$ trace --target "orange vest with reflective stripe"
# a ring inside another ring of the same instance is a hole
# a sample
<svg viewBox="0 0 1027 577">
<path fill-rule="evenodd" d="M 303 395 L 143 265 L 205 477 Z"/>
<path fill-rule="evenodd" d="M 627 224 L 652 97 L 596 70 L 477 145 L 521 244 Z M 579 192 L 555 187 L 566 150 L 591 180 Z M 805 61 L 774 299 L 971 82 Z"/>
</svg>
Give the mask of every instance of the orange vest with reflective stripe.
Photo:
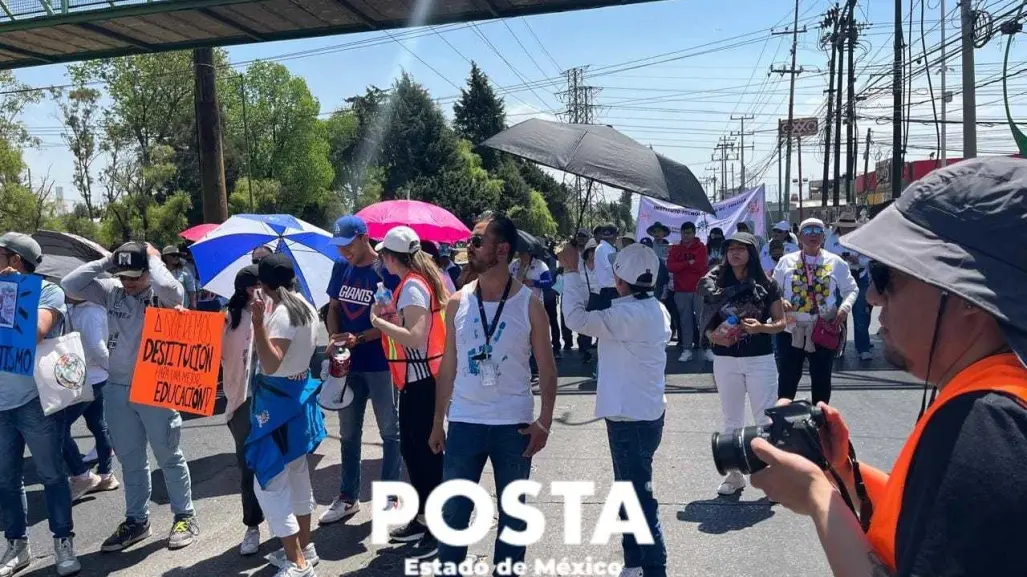
<svg viewBox="0 0 1027 577">
<path fill-rule="evenodd" d="M 925 426 L 940 407 L 958 396 L 972 392 L 991 391 L 1007 394 L 1027 404 L 1027 371 L 1013 353 L 991 356 L 978 362 L 959 373 L 948 385 L 941 389 L 936 400 L 919 421 L 903 448 L 890 475 L 885 475 L 871 467 L 862 467 L 869 497 L 875 506 L 868 535 L 870 543 L 876 555 L 892 572 L 896 571 L 895 540 L 905 483 L 911 461 Z"/>
<path fill-rule="evenodd" d="M 405 348 L 386 335 L 382 335 L 383 345 L 394 384 L 401 391 L 407 383 L 407 377 L 408 365 L 412 362 L 426 362 L 429 370 L 433 377 L 437 376 L 446 344 L 446 330 L 443 310 L 434 293 L 430 283 L 419 274 L 410 271 L 402 280 L 393 294 L 392 306 L 398 310 L 398 303 L 399 297 L 407 282 L 415 279 L 421 281 L 428 290 L 431 309 L 430 313 L 426 360 L 408 360 Z"/>
</svg>

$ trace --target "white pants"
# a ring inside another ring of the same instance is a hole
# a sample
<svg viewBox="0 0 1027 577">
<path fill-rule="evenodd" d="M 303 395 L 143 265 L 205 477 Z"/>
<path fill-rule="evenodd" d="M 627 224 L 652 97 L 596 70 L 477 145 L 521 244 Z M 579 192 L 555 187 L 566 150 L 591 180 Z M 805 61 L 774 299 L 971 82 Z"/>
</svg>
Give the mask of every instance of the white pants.
<svg viewBox="0 0 1027 577">
<path fill-rule="evenodd" d="M 256 479 L 254 480 L 255 494 L 273 534 L 279 538 L 292 536 L 299 532 L 297 516 L 310 515 L 316 508 L 311 484 L 306 454 L 288 464 L 283 472 L 273 478 L 266 489 L 262 489 Z"/>
<path fill-rule="evenodd" d="M 773 354 L 755 357 L 714 356 L 713 370 L 715 382 L 721 403 L 724 431 L 729 432 L 746 426 L 745 405 L 747 393 L 754 422 L 761 425 L 770 422 L 763 411 L 774 406 L 778 398 L 778 378 L 776 362 Z"/>
</svg>

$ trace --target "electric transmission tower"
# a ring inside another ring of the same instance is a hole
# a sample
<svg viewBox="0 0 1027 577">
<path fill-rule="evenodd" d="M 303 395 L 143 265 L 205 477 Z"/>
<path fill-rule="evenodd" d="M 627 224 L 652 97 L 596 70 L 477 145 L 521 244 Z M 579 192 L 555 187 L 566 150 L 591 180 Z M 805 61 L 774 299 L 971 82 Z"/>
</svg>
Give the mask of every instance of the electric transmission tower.
<svg viewBox="0 0 1027 577">
<path fill-rule="evenodd" d="M 599 87 L 587 85 L 585 79 L 588 66 L 571 68 L 564 73 L 567 83 L 566 89 L 556 94 L 557 98 L 566 104 L 567 108 L 560 116 L 567 122 L 573 124 L 596 124 L 600 108 L 596 103 L 597 98 L 602 89 Z M 575 176 L 575 187 L 578 204 L 578 221 L 579 227 L 586 211 L 591 205 L 592 194 L 594 185 L 593 181 Z"/>
</svg>

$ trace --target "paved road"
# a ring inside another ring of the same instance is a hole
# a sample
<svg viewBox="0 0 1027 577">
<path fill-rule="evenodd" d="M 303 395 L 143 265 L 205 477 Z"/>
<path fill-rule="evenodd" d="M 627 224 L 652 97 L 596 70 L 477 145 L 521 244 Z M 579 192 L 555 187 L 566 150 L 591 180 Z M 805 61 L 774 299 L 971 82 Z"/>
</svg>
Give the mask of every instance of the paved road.
<svg viewBox="0 0 1027 577">
<path fill-rule="evenodd" d="M 809 522 L 777 506 L 771 507 L 760 492 L 749 488 L 738 498 L 718 498 L 714 492 L 720 480 L 710 458 L 709 435 L 720 423 L 719 404 L 707 366 L 697 359 L 687 366 L 669 363 L 668 410 L 663 442 L 656 458 L 655 487 L 669 550 L 671 576 L 766 576 L 768 566 L 779 576 L 820 576 L 830 573 Z M 78 547 L 84 576 L 155 577 L 271 575 L 275 572 L 258 558 L 241 558 L 236 551 L 242 532 L 238 482 L 230 436 L 221 416 L 186 421 L 182 443 L 193 474 L 193 490 L 202 530 L 200 540 L 183 552 L 166 551 L 164 537 L 172 522 L 161 475 L 155 470 L 152 521 L 156 535 L 124 553 L 100 554 L 99 546 L 121 519 L 124 508 L 122 491 L 86 497 L 74 506 Z M 833 401 L 847 416 L 861 461 L 889 467 L 913 425 L 919 405 L 920 388 L 903 375 L 887 369 L 879 359 L 865 364 L 848 357 L 839 363 Z M 551 445 L 534 460 L 532 477 L 545 485 L 554 480 L 595 480 L 598 495 L 606 495 L 612 475 L 604 425 L 593 418 L 594 399 L 580 368 L 568 359 L 563 368 Z M 370 516 L 366 509 L 344 524 L 318 528 L 314 537 L 323 560 L 317 574 L 327 576 L 395 577 L 402 574 L 403 550 L 370 544 Z M 620 561 L 619 544 L 573 547 L 562 545 L 562 503 L 551 497 L 546 488 L 536 501 L 549 523 L 548 538 L 528 550 L 528 558 Z M 311 458 L 316 500 L 323 506 L 330 503 L 337 489 L 340 472 L 337 416 L 328 416 L 330 436 Z M 54 575 L 42 490 L 29 469 L 27 488 L 36 561 L 24 575 Z M 370 485 L 380 466 L 381 448 L 373 418 L 369 412 L 364 437 L 363 499 L 370 500 Z M 583 534 L 589 535 L 601 508 L 600 497 L 585 500 Z M 73 432 L 84 451 L 93 443 L 81 425 Z M 471 547 L 471 553 L 489 554 L 491 547 L 489 543 Z M 278 547 L 269 540 L 262 545 L 261 555 Z M 487 471 L 482 483 L 493 493 L 491 474 Z"/>
</svg>

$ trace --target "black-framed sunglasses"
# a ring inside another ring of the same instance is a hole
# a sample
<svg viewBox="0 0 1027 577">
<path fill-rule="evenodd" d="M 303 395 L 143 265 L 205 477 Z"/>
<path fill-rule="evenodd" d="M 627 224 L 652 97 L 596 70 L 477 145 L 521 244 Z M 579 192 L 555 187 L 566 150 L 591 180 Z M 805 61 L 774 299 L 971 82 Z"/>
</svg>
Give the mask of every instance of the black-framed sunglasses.
<svg viewBox="0 0 1027 577">
<path fill-rule="evenodd" d="M 477 249 L 482 247 L 486 238 L 482 235 L 473 235 L 469 241 L 469 245 Z"/>
<path fill-rule="evenodd" d="M 883 295 L 888 288 L 891 282 L 891 269 L 886 265 L 877 261 L 870 261 L 868 267 L 871 280 L 877 293 Z"/>
</svg>

